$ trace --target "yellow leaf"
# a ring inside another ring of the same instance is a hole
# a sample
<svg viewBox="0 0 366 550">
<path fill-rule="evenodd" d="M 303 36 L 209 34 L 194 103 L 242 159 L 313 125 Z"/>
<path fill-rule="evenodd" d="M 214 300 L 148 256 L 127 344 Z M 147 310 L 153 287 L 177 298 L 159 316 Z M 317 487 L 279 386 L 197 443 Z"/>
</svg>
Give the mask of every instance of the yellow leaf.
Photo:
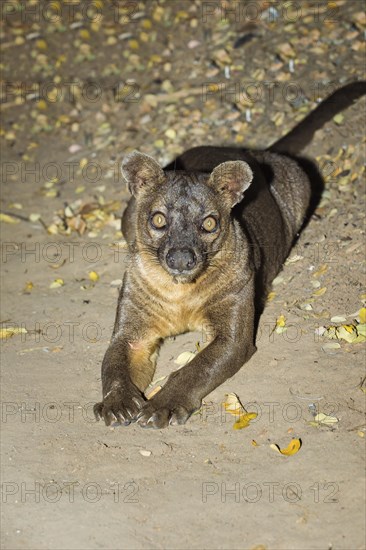
<svg viewBox="0 0 366 550">
<path fill-rule="evenodd" d="M 47 227 L 47 232 L 52 235 L 54 235 L 58 234 L 58 228 L 56 224 L 51 224 L 51 225 Z"/>
<path fill-rule="evenodd" d="M 48 91 L 47 96 L 48 100 L 53 103 L 55 103 L 58 99 L 59 101 L 59 92 L 58 88 L 55 87 Z M 66 117 L 68 120 L 69 121 L 70 120 L 68 116 L 67 118 L 67 115 L 60 115 L 59 120 L 62 122 L 66 122 Z"/>
<path fill-rule="evenodd" d="M 47 110 L 47 106 L 48 108 L 46 101 L 44 99 L 40 99 L 42 100 L 39 100 L 37 104 L 37 108 L 40 110 Z"/>
<path fill-rule="evenodd" d="M 340 113 L 338 114 L 333 117 L 333 121 L 338 125 L 342 124 L 342 123 L 344 119 L 344 115 Z"/>
<path fill-rule="evenodd" d="M 241 429 L 245 428 L 249 426 L 251 420 L 255 419 L 257 417 L 257 413 L 252 412 L 254 413 L 248 413 L 242 414 L 240 415 L 238 420 L 234 423 L 233 428 L 234 429 Z"/>
<path fill-rule="evenodd" d="M 366 337 L 366 324 L 359 323 L 361 324 L 342 325 L 338 327 L 332 325 L 327 328 L 324 333 L 325 336 L 331 339 L 342 339 L 350 343 L 359 343 L 365 341 Z"/>
<path fill-rule="evenodd" d="M 271 444 L 270 447 L 274 450 L 286 456 L 290 456 L 296 454 L 300 449 L 302 445 L 302 443 L 301 439 L 292 439 L 292 440 L 286 449 L 282 449 L 276 444 Z"/>
<path fill-rule="evenodd" d="M 284 316 L 285 315 L 282 315 L 277 319 L 276 324 L 277 326 L 284 327 L 286 322 L 286 320 Z"/>
<path fill-rule="evenodd" d="M 160 63 L 162 60 L 161 56 L 157 55 L 158 54 L 154 54 L 150 57 L 150 61 L 153 63 Z"/>
<path fill-rule="evenodd" d="M 277 319 L 276 321 L 275 332 L 279 334 L 281 334 L 287 330 L 286 325 L 286 319 L 284 315 L 280 315 Z"/>
<path fill-rule="evenodd" d="M 360 322 L 361 324 L 365 324 L 366 322 L 366 308 L 364 307 L 360 309 L 359 314 Z"/>
<path fill-rule="evenodd" d="M 254 440 L 251 441 L 252 446 L 257 447 L 260 445 Z"/>
<path fill-rule="evenodd" d="M 324 274 L 328 269 L 328 265 L 326 264 L 322 264 L 319 269 L 315 272 L 313 273 L 313 277 L 316 278 Z"/>
<path fill-rule="evenodd" d="M 358 336 L 357 329 L 355 325 L 342 325 L 336 329 L 337 337 L 343 339 L 349 343 L 352 343 Z"/>
<path fill-rule="evenodd" d="M 32 290 L 34 286 L 32 282 L 26 282 L 26 284 L 24 288 L 24 292 L 26 293 L 30 293 Z"/>
<path fill-rule="evenodd" d="M 165 135 L 170 139 L 175 139 L 176 135 L 176 134 L 175 130 L 170 128 L 165 131 Z"/>
<path fill-rule="evenodd" d="M 86 40 L 90 39 L 90 34 L 88 30 L 86 29 L 81 29 L 79 32 L 80 37 L 84 40 Z"/>
<path fill-rule="evenodd" d="M 223 404 L 225 411 L 235 416 L 236 417 L 236 421 L 233 426 L 233 429 L 241 429 L 249 426 L 250 421 L 257 417 L 257 413 L 252 412 L 247 412 L 241 403 L 238 397 L 235 393 L 226 394 L 226 399 Z"/>
<path fill-rule="evenodd" d="M 16 218 L 6 214 L 2 213 L 0 213 L 0 221 L 11 224 L 16 224 L 20 222 L 20 220 Z"/>
<path fill-rule="evenodd" d="M 313 292 L 313 296 L 321 296 L 326 292 L 327 288 L 328 287 L 325 287 L 321 288 Z"/>
<path fill-rule="evenodd" d="M 44 193 L 45 198 L 46 197 L 49 198 L 53 198 L 57 196 L 57 191 L 55 190 L 51 190 Z"/>
<path fill-rule="evenodd" d="M 95 271 L 91 271 L 90 273 L 89 271 L 89 279 L 94 282 L 97 282 L 99 280 L 99 276 Z"/>
<path fill-rule="evenodd" d="M 134 50 L 135 50 L 139 48 L 139 44 L 137 40 L 133 39 L 129 41 L 129 47 Z"/>
<path fill-rule="evenodd" d="M 5 133 L 5 139 L 11 141 L 12 141 L 16 139 L 16 136 L 14 132 L 13 131 L 9 131 Z"/>
<path fill-rule="evenodd" d="M 59 278 L 58 278 L 51 283 L 49 288 L 52 289 L 58 288 L 64 285 L 64 283 L 63 279 Z"/>
<path fill-rule="evenodd" d="M 267 297 L 267 301 L 270 302 L 273 300 L 276 295 L 276 292 L 273 291 L 269 292 L 269 293 Z"/>
<path fill-rule="evenodd" d="M 142 26 L 143 28 L 148 30 L 152 28 L 152 24 L 150 20 L 146 19 L 145 18 L 142 22 Z"/>
<path fill-rule="evenodd" d="M 315 416 L 314 421 L 321 424 L 330 425 L 335 424 L 339 422 L 338 418 L 324 414 L 325 413 L 320 413 Z"/>
<path fill-rule="evenodd" d="M 70 118 L 66 115 L 61 115 L 56 119 L 61 123 L 66 124 L 70 122 Z"/>
<path fill-rule="evenodd" d="M 235 393 L 228 393 L 230 394 L 226 394 L 226 399 L 223 403 L 223 404 L 225 411 L 233 415 L 240 416 L 241 414 L 245 414 L 245 412 L 246 412 L 244 408 L 241 404 L 238 397 Z"/>
<path fill-rule="evenodd" d="M 46 50 L 48 46 L 47 45 L 46 41 L 42 39 L 38 40 L 36 42 L 37 49 L 38 48 L 42 50 Z"/>
<path fill-rule="evenodd" d="M 0 339 L 5 339 L 13 336 L 19 334 L 23 334 L 28 332 L 25 328 L 17 327 L 9 327 L 5 328 L 0 328 Z"/>
</svg>

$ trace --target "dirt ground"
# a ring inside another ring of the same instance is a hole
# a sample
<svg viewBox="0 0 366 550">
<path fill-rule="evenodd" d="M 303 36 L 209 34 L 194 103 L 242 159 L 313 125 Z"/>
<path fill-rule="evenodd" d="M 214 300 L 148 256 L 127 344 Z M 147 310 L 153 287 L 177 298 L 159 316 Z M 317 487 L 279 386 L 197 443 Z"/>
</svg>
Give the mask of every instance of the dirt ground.
<svg viewBox="0 0 366 550">
<path fill-rule="evenodd" d="M 108 428 L 93 418 L 92 405 L 101 398 L 100 366 L 112 331 L 119 285 L 123 276 L 126 254 L 118 220 L 129 196 L 118 169 L 124 154 L 136 148 L 167 164 L 183 150 L 203 143 L 265 148 L 288 130 L 332 90 L 349 81 L 364 78 L 364 5 L 362 1 L 308 2 L 213 2 L 162 0 L 142 2 L 2 2 L 2 190 L 1 429 L 2 467 L 1 544 L 3 549 L 133 549 L 360 550 L 365 548 L 365 465 L 364 344 L 327 337 L 319 327 L 357 325 L 364 302 L 364 98 L 319 131 L 305 153 L 320 165 L 326 183 L 321 203 L 280 274 L 261 319 L 257 341 L 258 351 L 239 373 L 207 397 L 202 409 L 183 426 L 154 431 L 135 426 Z M 175 361 L 183 351 L 195 351 L 202 334 L 185 334 L 163 344 L 156 381 L 178 367 Z M 246 429 L 233 430 L 234 419 L 220 406 L 228 392 L 236 392 L 247 411 L 258 414 Z M 302 448 L 292 456 L 280 455 L 269 444 L 286 448 L 293 438 L 301 438 Z M 333 417 L 333 423 L 314 422 L 317 412 Z M 285 331 L 275 325 L 281 314 L 285 317 Z"/>
</svg>

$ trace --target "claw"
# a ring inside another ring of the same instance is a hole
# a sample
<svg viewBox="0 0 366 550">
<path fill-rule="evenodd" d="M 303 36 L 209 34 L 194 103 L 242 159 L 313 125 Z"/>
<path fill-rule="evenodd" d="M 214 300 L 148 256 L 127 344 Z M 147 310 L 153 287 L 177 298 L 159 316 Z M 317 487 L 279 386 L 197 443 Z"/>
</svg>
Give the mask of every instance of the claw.
<svg viewBox="0 0 366 550">
<path fill-rule="evenodd" d="M 117 414 L 117 419 L 118 425 L 128 425 L 130 423 L 120 411 L 118 411 Z"/>
<path fill-rule="evenodd" d="M 93 411 L 96 421 L 100 421 L 102 418 L 102 413 L 101 415 L 103 405 L 102 403 L 98 403 L 94 405 L 93 410 Z"/>
<path fill-rule="evenodd" d="M 138 422 L 139 422 L 139 421 L 142 417 L 145 414 L 143 410 L 141 410 L 135 417 L 135 421 Z"/>
<path fill-rule="evenodd" d="M 132 400 L 139 409 L 140 409 L 144 406 L 144 402 L 135 397 L 133 397 Z"/>
</svg>

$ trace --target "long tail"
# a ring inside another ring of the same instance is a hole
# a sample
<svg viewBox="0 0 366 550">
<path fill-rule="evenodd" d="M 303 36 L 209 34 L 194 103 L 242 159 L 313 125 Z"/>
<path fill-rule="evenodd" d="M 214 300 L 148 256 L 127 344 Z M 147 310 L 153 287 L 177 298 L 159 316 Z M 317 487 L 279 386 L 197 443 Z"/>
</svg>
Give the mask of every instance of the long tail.
<svg viewBox="0 0 366 550">
<path fill-rule="evenodd" d="M 298 154 L 309 144 L 313 137 L 315 132 L 321 128 L 338 113 L 350 106 L 358 99 L 362 96 L 366 94 L 366 81 L 357 81 L 346 85 L 333 93 L 328 97 L 313 111 L 307 116 L 292 130 L 268 148 L 269 151 L 281 153 Z"/>
</svg>

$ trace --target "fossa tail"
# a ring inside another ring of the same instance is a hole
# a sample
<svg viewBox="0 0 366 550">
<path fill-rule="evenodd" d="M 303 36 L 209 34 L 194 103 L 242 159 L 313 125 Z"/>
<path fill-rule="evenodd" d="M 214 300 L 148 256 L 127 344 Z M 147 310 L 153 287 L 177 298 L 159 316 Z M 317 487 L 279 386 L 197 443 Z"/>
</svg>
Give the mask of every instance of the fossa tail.
<svg viewBox="0 0 366 550">
<path fill-rule="evenodd" d="M 316 131 L 323 127 L 325 123 L 332 119 L 335 115 L 352 105 L 358 99 L 366 94 L 366 81 L 356 81 L 344 86 L 333 93 L 323 101 L 292 130 L 268 148 L 269 151 L 273 152 L 293 154 L 299 154 L 311 141 Z"/>
</svg>

